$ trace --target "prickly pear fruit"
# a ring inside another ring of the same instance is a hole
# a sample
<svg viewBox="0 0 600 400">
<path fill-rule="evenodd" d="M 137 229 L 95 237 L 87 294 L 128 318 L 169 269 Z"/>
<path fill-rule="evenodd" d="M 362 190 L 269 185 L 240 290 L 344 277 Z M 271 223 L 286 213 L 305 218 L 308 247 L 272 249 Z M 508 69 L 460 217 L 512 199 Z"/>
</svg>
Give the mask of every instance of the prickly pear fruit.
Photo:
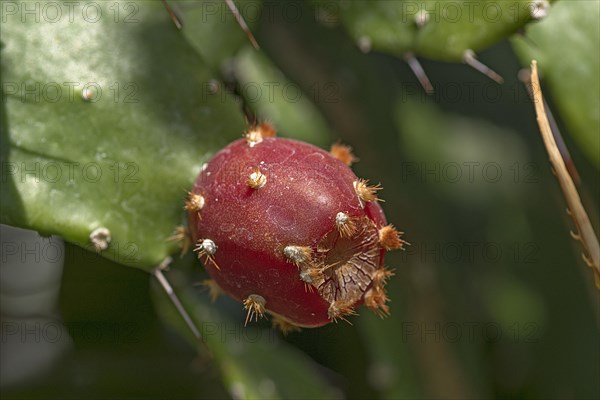
<svg viewBox="0 0 600 400">
<path fill-rule="evenodd" d="M 186 205 L 189 215 L 190 234 L 196 245 L 195 251 L 220 289 L 242 303 L 248 311 L 246 322 L 267 312 L 275 317 L 274 324 L 281 326 L 317 327 L 355 313 L 354 309 L 363 303 L 382 316 L 389 313 L 384 286 L 391 272 L 383 266 L 384 251 L 401 248 L 404 243 L 399 232 L 387 223 L 377 198 L 378 186 L 369 186 L 367 181 L 358 179 L 348 166 L 353 157 L 348 146 L 334 145 L 332 154 L 304 142 L 275 137 L 273 128 L 264 123 L 249 129 L 244 139 L 237 140 L 218 152 L 200 173 Z"/>
</svg>

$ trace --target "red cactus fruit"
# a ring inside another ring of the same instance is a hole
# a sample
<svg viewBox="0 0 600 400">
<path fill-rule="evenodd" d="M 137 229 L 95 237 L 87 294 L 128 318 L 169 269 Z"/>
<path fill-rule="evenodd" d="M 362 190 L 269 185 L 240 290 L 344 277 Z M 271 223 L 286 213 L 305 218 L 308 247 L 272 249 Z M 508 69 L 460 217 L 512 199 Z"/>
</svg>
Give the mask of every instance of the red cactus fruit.
<svg viewBox="0 0 600 400">
<path fill-rule="evenodd" d="M 271 126 L 264 123 L 249 129 L 245 138 L 233 142 L 217 153 L 201 172 L 187 201 L 191 239 L 196 243 L 195 250 L 214 281 L 209 283 L 212 294 L 219 288 L 243 304 L 248 311 L 246 322 L 267 312 L 274 316 L 274 324 L 280 327 L 317 327 L 353 314 L 356 307 L 363 303 L 382 316 L 389 314 L 384 285 L 392 273 L 383 266 L 384 251 L 401 248 L 405 242 L 400 238 L 401 234 L 388 224 L 375 196 L 380 186 L 369 186 L 367 181 L 358 179 L 348 166 L 354 159 L 349 147 L 335 144 L 331 153 L 299 141 L 274 137 L 275 131 Z"/>
</svg>

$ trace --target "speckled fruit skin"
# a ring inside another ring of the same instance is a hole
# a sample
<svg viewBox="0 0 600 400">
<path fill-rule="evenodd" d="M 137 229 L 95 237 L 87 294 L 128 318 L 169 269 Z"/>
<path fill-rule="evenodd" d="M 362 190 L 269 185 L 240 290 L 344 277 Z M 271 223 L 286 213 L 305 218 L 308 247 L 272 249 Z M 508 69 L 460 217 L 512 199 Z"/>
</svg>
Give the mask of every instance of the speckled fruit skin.
<svg viewBox="0 0 600 400">
<path fill-rule="evenodd" d="M 217 250 L 213 257 L 214 263 L 203 260 L 204 266 L 222 290 L 237 300 L 242 301 L 252 294 L 258 294 L 266 300 L 265 310 L 297 326 L 308 327 L 322 326 L 332 321 L 328 315 L 330 304 L 321 297 L 317 290 L 307 290 L 306 284 L 299 277 L 299 268 L 283 256 L 285 246 L 291 244 L 316 248 L 323 237 L 336 229 L 335 215 L 341 211 L 352 217 L 369 217 L 378 229 L 386 224 L 384 213 L 376 201 L 361 204 L 353 185 L 357 178 L 349 167 L 324 150 L 303 142 L 282 138 L 268 137 L 251 146 L 244 138 L 233 142 L 217 153 L 199 175 L 192 192 L 203 196 L 205 202 L 200 212 L 189 212 L 189 231 L 194 242 L 209 238 L 216 244 Z M 255 190 L 247 184 L 248 177 L 258 170 L 266 177 L 265 185 Z M 378 266 L 382 266 L 385 250 L 379 248 Z M 357 306 L 364 301 L 360 299 L 352 307 Z"/>
</svg>

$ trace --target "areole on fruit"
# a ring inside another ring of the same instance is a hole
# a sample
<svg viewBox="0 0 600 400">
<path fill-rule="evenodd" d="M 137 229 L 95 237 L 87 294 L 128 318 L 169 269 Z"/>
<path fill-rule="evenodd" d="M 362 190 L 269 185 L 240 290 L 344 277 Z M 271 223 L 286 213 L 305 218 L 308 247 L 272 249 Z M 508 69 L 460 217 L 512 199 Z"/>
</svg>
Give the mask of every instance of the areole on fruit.
<svg viewBox="0 0 600 400">
<path fill-rule="evenodd" d="M 389 250 L 400 249 L 405 243 L 396 229 L 387 223 L 377 197 L 380 186 L 370 186 L 367 181 L 356 177 L 348 165 L 356 160 L 347 146 L 334 145 L 329 153 L 310 144 L 294 140 L 274 137 L 276 131 L 268 124 L 262 123 L 250 128 L 244 138 L 230 144 L 217 153 L 199 175 L 185 207 L 188 211 L 190 236 L 196 244 L 195 250 L 214 281 L 208 284 L 216 294 L 218 288 L 242 303 L 248 311 L 246 323 L 267 313 L 274 317 L 273 324 L 288 332 L 299 327 L 316 327 L 355 314 L 356 307 L 363 303 L 381 316 L 390 314 L 384 287 L 392 273 L 383 266 L 384 253 Z"/>
</svg>

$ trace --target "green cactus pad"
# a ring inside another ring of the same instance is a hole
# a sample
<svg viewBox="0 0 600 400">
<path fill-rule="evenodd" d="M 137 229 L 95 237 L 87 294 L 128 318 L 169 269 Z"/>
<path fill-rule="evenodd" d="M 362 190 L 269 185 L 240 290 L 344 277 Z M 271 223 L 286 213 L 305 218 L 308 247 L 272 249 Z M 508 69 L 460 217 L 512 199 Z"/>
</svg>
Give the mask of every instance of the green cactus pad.
<svg viewBox="0 0 600 400">
<path fill-rule="evenodd" d="M 432 59 L 451 62 L 461 62 L 466 50 L 480 51 L 509 36 L 536 17 L 541 18 L 544 12 L 534 6 L 535 2 L 528 0 L 505 1 L 487 0 L 477 2 L 469 1 L 441 1 L 437 0 L 415 1 L 402 0 L 390 1 L 337 1 L 334 8 L 330 2 L 315 1 L 315 7 L 325 8 L 329 14 L 335 16 L 356 40 L 370 43 L 373 49 L 398 55 L 409 52 Z"/>
<path fill-rule="evenodd" d="M 542 75 L 542 84 L 547 84 L 549 90 L 545 96 L 551 95 L 560 115 L 581 149 L 595 165 L 600 167 L 600 101 L 599 95 L 600 91 L 600 32 L 597 27 L 600 14 L 600 2 L 596 1 L 576 0 L 556 3 L 547 19 L 529 28 L 525 37 L 514 37 L 512 43 L 524 66 L 529 66 L 532 59 L 536 59 Z"/>
<path fill-rule="evenodd" d="M 0 222 L 36 230 L 46 234 L 56 234 L 83 247 L 90 248 L 90 232 L 103 227 L 110 231 L 111 243 L 101 254 L 122 264 L 147 269 L 158 264 L 163 258 L 177 250 L 177 244 L 166 240 L 183 220 L 183 201 L 202 165 L 215 151 L 242 133 L 245 124 L 236 104 L 226 95 L 209 91 L 210 70 L 177 30 L 160 2 L 138 1 L 84 3 L 77 7 L 90 7 L 88 21 L 77 11 L 73 22 L 64 17 L 57 23 L 32 18 L 22 19 L 20 13 L 2 15 L 6 20 L 2 28 L 2 125 L 0 133 L 2 181 Z"/>
</svg>

